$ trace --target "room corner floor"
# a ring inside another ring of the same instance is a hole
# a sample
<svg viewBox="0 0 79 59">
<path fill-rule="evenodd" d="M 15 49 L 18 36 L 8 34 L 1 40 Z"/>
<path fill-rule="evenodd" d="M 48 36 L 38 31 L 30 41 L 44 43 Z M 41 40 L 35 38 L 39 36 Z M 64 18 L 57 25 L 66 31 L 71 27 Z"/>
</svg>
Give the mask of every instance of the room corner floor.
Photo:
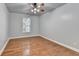
<svg viewBox="0 0 79 59">
<path fill-rule="evenodd" d="M 24 38 L 11 39 L 8 43 L 2 55 L 3 56 L 79 56 L 79 53 L 71 50 L 62 46 L 57 44 L 57 43 L 52 42 L 44 38 L 39 36 L 34 36 L 36 37 L 30 37 L 26 38 L 28 37 Z"/>
</svg>

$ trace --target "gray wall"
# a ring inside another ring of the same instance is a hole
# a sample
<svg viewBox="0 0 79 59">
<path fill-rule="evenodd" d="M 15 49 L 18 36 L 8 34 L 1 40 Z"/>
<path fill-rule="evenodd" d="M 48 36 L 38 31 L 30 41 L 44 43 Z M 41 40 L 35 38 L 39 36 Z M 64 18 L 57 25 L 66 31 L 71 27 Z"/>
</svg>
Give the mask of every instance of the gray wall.
<svg viewBox="0 0 79 59">
<path fill-rule="evenodd" d="M 8 37 L 7 33 L 8 35 L 8 11 L 5 5 L 6 4 L 1 4 L 0 2 L 0 50 L 1 50 Z"/>
<path fill-rule="evenodd" d="M 39 33 L 39 20 L 38 16 L 28 16 L 31 18 L 31 32 L 27 33 L 23 33 L 22 30 L 23 32 L 22 27 L 22 21 L 23 17 L 26 17 L 27 19 L 28 15 L 23 14 L 11 13 L 10 12 L 9 25 L 10 23 L 9 28 L 9 37 L 14 37 L 23 36 L 34 35 L 38 35 Z"/>
<path fill-rule="evenodd" d="M 57 41 L 66 45 L 68 45 L 75 48 L 79 49 L 79 4 L 67 4 L 63 6 L 58 8 L 51 12 L 45 14 L 40 17 L 40 34 L 49 38 L 50 39 Z"/>
</svg>

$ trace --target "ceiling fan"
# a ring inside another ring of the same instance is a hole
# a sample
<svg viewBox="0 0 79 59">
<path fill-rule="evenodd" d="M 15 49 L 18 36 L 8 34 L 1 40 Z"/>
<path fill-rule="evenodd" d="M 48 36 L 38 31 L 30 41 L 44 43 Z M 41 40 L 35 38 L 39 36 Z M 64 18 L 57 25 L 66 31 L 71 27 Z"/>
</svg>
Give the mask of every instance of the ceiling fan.
<svg viewBox="0 0 79 59">
<path fill-rule="evenodd" d="M 42 3 L 32 3 L 29 5 L 33 8 L 31 8 L 31 12 L 35 13 L 34 14 L 38 13 L 42 13 L 46 10 L 44 10 L 44 5 L 46 4 Z"/>
</svg>

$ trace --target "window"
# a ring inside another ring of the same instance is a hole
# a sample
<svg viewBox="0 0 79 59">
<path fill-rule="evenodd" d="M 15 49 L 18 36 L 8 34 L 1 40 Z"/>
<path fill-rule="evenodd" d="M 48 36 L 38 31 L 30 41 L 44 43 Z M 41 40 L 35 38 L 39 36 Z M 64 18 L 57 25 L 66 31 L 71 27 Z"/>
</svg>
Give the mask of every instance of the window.
<svg viewBox="0 0 79 59">
<path fill-rule="evenodd" d="M 30 18 L 23 18 L 23 32 L 30 32 L 30 28 L 31 22 Z"/>
</svg>

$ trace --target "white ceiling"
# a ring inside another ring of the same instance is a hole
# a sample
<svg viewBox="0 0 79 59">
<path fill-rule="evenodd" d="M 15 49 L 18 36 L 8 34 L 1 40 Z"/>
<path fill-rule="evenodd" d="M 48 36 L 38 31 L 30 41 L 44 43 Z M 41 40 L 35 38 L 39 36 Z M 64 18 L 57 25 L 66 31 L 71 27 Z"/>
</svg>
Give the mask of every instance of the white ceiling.
<svg viewBox="0 0 79 59">
<path fill-rule="evenodd" d="M 33 13 L 31 11 L 31 5 L 30 7 L 29 3 L 6 3 L 6 5 L 10 13 L 11 12 L 15 13 L 26 14 L 33 15 Z M 66 3 L 45 3 L 44 10 L 45 8 L 45 12 L 41 14 L 42 13 L 38 13 L 34 15 L 41 15 L 48 12 L 53 10 L 65 4 Z"/>
</svg>

